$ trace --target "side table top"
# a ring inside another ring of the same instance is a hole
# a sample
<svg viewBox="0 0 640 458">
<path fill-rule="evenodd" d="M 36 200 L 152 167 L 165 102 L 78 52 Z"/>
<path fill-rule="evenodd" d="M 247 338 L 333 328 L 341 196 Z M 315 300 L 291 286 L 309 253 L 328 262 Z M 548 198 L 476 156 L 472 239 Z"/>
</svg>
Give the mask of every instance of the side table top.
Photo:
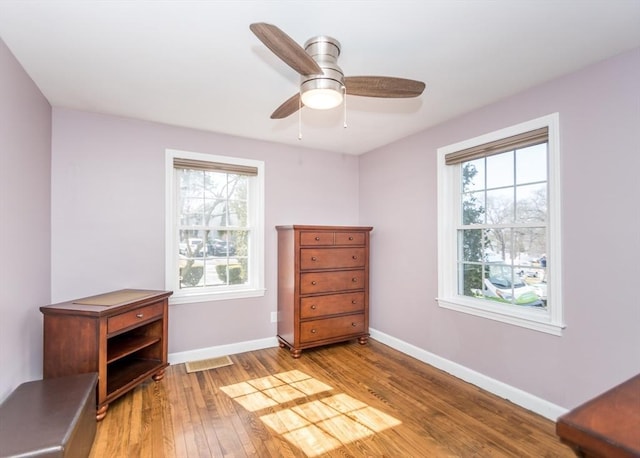
<svg viewBox="0 0 640 458">
<path fill-rule="evenodd" d="M 172 291 L 131 289 L 123 289 L 102 294 L 49 305 L 40 307 L 41 312 L 45 314 L 50 313 L 81 313 L 101 316 L 99 315 L 108 314 L 116 309 L 121 312 L 123 307 L 134 307 L 168 297 L 173 293 Z"/>
<path fill-rule="evenodd" d="M 559 437 L 573 446 L 577 446 L 582 450 L 610 457 L 625 456 L 640 456 L 640 373 L 638 375 L 572 410 L 558 419 L 556 430 Z"/>
</svg>

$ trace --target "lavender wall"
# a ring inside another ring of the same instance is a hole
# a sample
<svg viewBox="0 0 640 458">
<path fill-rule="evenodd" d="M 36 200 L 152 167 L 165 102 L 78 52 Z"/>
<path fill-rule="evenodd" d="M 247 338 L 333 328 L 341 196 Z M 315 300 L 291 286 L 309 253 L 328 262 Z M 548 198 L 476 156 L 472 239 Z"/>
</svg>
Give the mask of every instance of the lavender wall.
<svg viewBox="0 0 640 458">
<path fill-rule="evenodd" d="M 640 252 L 639 182 L 640 170 L 640 48 L 441 125 L 360 157 L 360 222 L 376 226 L 372 235 L 371 286 L 371 328 L 568 409 L 640 372 L 640 305 L 637 292 Z M 439 308 L 434 300 L 437 294 L 436 152 L 438 148 L 554 112 L 560 113 L 562 204 L 563 230 L 562 237 L 565 320 L 567 327 L 561 338 Z"/>
<path fill-rule="evenodd" d="M 50 176 L 51 107 L 35 85 L 15 59 L 2 40 L 0 40 L 0 251 L 2 258 L 0 265 L 0 402 L 16 387 L 24 381 L 39 378 L 42 373 L 42 317 L 37 307 L 48 304 L 50 297 Z"/>
<path fill-rule="evenodd" d="M 276 310 L 276 224 L 356 224 L 358 216 L 358 157 L 291 147 L 104 115 L 55 108 L 53 112 L 52 178 L 52 296 L 55 302 L 125 288 L 164 289 L 165 244 L 164 240 L 165 152 L 167 148 L 263 160 L 266 168 L 265 222 L 266 294 L 261 298 L 177 305 L 170 307 L 169 352 L 173 353 L 274 337 L 277 329 L 270 321 L 270 312 Z"/>
</svg>

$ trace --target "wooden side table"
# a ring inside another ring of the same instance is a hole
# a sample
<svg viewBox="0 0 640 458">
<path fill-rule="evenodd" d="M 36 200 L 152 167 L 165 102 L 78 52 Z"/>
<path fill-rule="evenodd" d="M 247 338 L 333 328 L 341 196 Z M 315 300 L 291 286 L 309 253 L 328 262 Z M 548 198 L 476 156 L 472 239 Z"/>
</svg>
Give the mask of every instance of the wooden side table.
<svg viewBox="0 0 640 458">
<path fill-rule="evenodd" d="M 576 408 L 559 418 L 556 425 L 556 431 L 561 440 L 572 448 L 579 457 L 605 457 L 609 458 L 628 457 L 640 457 L 640 374 Z"/>
<path fill-rule="evenodd" d="M 97 401 L 97 420 L 105 417 L 109 403 L 126 393 L 150 377 L 157 381 L 163 378 L 165 369 L 168 365 L 168 298 L 173 292 L 147 290 L 125 289 L 104 294 L 41 307 L 44 318 L 44 348 L 43 375 L 45 379 L 90 372 L 98 372 Z"/>
</svg>

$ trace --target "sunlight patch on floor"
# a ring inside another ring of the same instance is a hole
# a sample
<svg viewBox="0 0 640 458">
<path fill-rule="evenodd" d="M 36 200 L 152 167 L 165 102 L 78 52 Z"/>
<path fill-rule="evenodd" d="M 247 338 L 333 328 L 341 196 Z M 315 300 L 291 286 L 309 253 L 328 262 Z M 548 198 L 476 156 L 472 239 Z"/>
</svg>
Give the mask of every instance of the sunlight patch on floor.
<svg viewBox="0 0 640 458">
<path fill-rule="evenodd" d="M 388 428 L 402 424 L 399 420 L 344 393 L 340 393 L 286 408 L 284 404 L 311 395 L 331 391 L 332 387 L 300 371 L 294 370 L 255 379 L 219 388 L 247 410 L 253 412 L 269 408 L 273 412 L 260 416 L 262 422 L 311 457 L 319 456 L 348 443 L 369 437 Z M 280 410 L 273 408 L 280 405 Z"/>
</svg>

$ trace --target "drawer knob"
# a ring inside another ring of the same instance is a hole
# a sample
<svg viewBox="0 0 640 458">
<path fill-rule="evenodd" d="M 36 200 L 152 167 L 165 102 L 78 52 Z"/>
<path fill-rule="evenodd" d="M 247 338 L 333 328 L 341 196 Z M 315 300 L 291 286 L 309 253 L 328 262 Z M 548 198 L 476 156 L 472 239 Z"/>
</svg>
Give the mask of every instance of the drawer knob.
<svg viewBox="0 0 640 458">
<path fill-rule="evenodd" d="M 316 285 L 317 283 L 315 280 L 311 282 L 312 285 Z"/>
<path fill-rule="evenodd" d="M 357 323 L 355 322 L 353 322 L 351 323 L 352 327 L 356 327 L 357 325 Z"/>
<path fill-rule="evenodd" d="M 317 333 L 317 331 L 314 327 L 312 330 L 311 328 L 311 333 L 313 334 Z"/>
<path fill-rule="evenodd" d="M 316 236 L 315 239 L 316 241 L 320 241 L 320 237 L 318 236 Z"/>
<path fill-rule="evenodd" d="M 355 299 L 351 301 L 353 303 L 351 304 L 356 304 L 357 302 Z"/>
<path fill-rule="evenodd" d="M 317 305 L 316 304 L 312 304 L 310 308 L 313 310 L 316 310 L 317 309 Z"/>
<path fill-rule="evenodd" d="M 143 318 L 143 313 L 140 313 L 136 314 L 136 317 L 139 318 Z"/>
<path fill-rule="evenodd" d="M 312 261 L 317 261 L 317 257 L 314 256 L 312 257 L 311 258 Z"/>
<path fill-rule="evenodd" d="M 353 241 L 353 236 L 349 236 L 349 240 L 352 241 Z"/>
<path fill-rule="evenodd" d="M 358 258 L 358 256 L 354 255 L 352 257 L 353 260 L 357 260 Z"/>
<path fill-rule="evenodd" d="M 358 280 L 356 277 L 353 277 L 352 280 L 352 282 L 356 283 Z"/>
</svg>

